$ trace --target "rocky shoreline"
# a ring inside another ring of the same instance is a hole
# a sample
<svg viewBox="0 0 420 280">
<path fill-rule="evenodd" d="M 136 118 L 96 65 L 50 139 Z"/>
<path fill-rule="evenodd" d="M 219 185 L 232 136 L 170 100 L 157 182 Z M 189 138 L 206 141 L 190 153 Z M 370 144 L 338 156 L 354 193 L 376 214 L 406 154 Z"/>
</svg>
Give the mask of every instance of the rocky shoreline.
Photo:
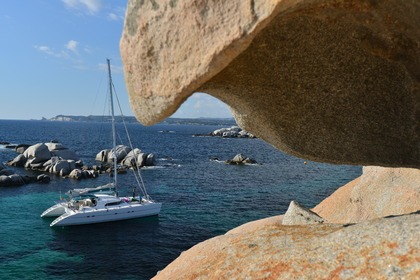
<svg viewBox="0 0 420 280">
<path fill-rule="evenodd" d="M 45 143 L 38 143 L 33 145 L 21 144 L 16 145 L 3 141 L 0 144 L 8 148 L 13 149 L 19 154 L 15 158 L 8 161 L 6 165 L 15 167 L 19 167 L 59 176 L 78 180 L 83 179 L 95 178 L 101 174 L 112 174 L 114 171 L 113 161 L 115 153 L 118 162 L 117 171 L 119 174 L 126 173 L 128 168 L 140 168 L 146 166 L 154 166 L 156 162 L 154 153 L 143 153 L 140 149 L 136 148 L 132 150 L 129 147 L 121 145 L 117 146 L 114 153 L 113 149 L 102 150 L 96 156 L 96 160 L 101 163 L 91 166 L 84 165 L 77 153 L 69 149 L 57 141 L 53 140 L 51 142 Z M 44 183 L 49 183 L 50 177 L 45 174 L 41 174 L 35 177 L 22 176 L 11 171 L 2 166 L 0 167 L 0 186 L 20 186 L 26 184 L 35 182 Z"/>
</svg>

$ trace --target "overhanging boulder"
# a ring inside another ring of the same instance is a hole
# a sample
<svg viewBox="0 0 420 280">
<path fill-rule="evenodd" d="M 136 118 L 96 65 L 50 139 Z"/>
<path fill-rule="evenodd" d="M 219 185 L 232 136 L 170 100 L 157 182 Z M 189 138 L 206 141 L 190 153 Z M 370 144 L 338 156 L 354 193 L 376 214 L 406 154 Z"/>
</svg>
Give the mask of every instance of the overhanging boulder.
<svg viewBox="0 0 420 280">
<path fill-rule="evenodd" d="M 419 124 L 420 36 L 420 2 L 393 0 L 384 1 L 292 0 L 262 1 L 141 1 L 129 0 L 124 30 L 120 45 L 128 91 L 132 108 L 138 119 L 145 124 L 153 124 L 171 115 L 195 90 L 209 93 L 230 105 L 240 126 L 284 151 L 299 157 L 322 162 L 399 167 L 420 167 Z"/>
</svg>

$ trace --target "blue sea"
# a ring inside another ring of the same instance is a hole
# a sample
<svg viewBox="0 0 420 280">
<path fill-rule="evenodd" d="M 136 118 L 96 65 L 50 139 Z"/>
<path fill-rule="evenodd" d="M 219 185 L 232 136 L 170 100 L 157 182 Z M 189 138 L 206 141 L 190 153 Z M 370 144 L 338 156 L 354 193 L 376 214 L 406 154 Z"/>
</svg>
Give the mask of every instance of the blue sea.
<svg viewBox="0 0 420 280">
<path fill-rule="evenodd" d="M 51 219 L 40 219 L 40 214 L 69 189 L 101 185 L 110 181 L 109 175 L 102 175 L 97 178 L 78 181 L 62 178 L 52 175 L 50 184 L 30 184 L 19 187 L 0 187 L 0 279 L 149 279 L 186 250 L 199 242 L 221 234 L 246 222 L 284 213 L 292 199 L 308 207 L 313 207 L 337 189 L 361 174 L 361 166 L 333 165 L 307 161 L 282 153 L 260 139 L 227 139 L 212 137 L 193 137 L 194 134 L 207 133 L 226 125 L 158 125 L 147 127 L 137 124 L 127 124 L 134 147 L 156 155 L 157 166 L 142 169 L 142 175 L 150 196 L 163 204 L 160 216 L 118 222 L 62 228 L 49 228 Z M 93 165 L 95 156 L 100 150 L 112 147 L 109 124 L 100 123 L 0 120 L 0 141 L 31 144 L 56 140 L 78 153 L 86 165 Z M 216 157 L 222 160 L 231 159 L 240 152 L 256 160 L 260 164 L 245 166 L 232 166 L 209 159 Z M 135 181 L 129 174 L 119 176 L 120 192 L 129 194 Z M 17 156 L 15 151 L 0 146 L 0 162 L 5 162 Z M 22 175 L 38 175 L 35 171 L 8 167 Z"/>
</svg>

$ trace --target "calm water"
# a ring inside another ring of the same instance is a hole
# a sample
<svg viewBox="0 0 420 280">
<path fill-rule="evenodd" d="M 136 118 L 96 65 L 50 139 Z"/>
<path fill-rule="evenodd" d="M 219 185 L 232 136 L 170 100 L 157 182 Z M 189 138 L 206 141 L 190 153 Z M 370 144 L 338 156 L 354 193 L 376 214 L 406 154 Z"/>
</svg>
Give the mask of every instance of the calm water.
<svg viewBox="0 0 420 280">
<path fill-rule="evenodd" d="M 153 199 L 163 203 L 162 212 L 156 217 L 111 223 L 63 228 L 49 228 L 50 219 L 42 219 L 38 216 L 59 198 L 59 193 L 72 188 L 95 186 L 108 182 L 109 178 L 106 174 L 94 179 L 76 181 L 53 176 L 50 185 L 31 184 L 20 187 L 0 188 L 0 279 L 150 279 L 181 253 L 197 243 L 225 232 L 245 222 L 284 213 L 292 198 L 309 207 L 313 207 L 339 187 L 361 174 L 361 168 L 354 166 L 340 166 L 310 162 L 305 165 L 302 160 L 282 153 L 259 139 L 225 139 L 209 137 L 192 137 L 197 133 L 207 133 L 223 126 L 176 125 L 159 125 L 148 127 L 130 123 L 129 129 L 134 146 L 157 155 L 159 166 L 142 170 L 142 174 L 148 190 Z M 57 140 L 80 155 L 85 164 L 92 165 L 96 154 L 102 149 L 111 147 L 109 125 L 97 123 L 64 123 L 33 121 L 4 121 L 0 122 L 0 141 L 32 144 Z M 223 160 L 232 158 L 238 153 L 242 153 L 262 164 L 251 166 L 232 166 L 208 160 L 211 156 Z M 4 162 L 17 156 L 13 150 L 0 148 L 0 161 Z M 131 184 L 134 180 L 127 174 L 119 177 L 122 186 Z M 21 175 L 35 173 L 22 169 L 13 169 Z M 160 131 L 172 131 L 167 134 Z"/>
</svg>

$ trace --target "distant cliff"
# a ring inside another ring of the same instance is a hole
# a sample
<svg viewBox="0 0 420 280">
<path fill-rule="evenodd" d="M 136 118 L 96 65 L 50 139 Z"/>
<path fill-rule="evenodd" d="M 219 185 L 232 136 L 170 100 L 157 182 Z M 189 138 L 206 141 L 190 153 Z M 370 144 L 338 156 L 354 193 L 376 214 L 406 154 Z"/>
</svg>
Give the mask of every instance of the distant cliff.
<svg viewBox="0 0 420 280">
<path fill-rule="evenodd" d="M 159 124 L 175 124 L 206 125 L 226 125 L 231 126 L 237 124 L 233 118 L 168 118 L 163 121 Z M 48 121 L 54 121 L 77 122 L 111 122 L 111 116 L 97 116 L 93 115 L 85 116 L 60 115 L 59 115 L 48 119 L 43 118 L 43 120 Z M 125 123 L 138 123 L 137 119 L 133 116 L 124 116 Z M 122 116 L 116 116 L 115 118 L 116 122 L 122 122 Z"/>
<path fill-rule="evenodd" d="M 111 116 L 94 116 L 96 115 L 82 116 L 62 115 L 58 115 L 49 119 L 45 119 L 43 120 L 52 121 L 57 121 L 76 122 L 110 122 L 111 120 Z M 125 116 L 124 120 L 129 123 L 136 122 L 138 121 L 132 116 Z M 116 116 L 115 119 L 118 122 L 122 122 L 122 120 L 121 116 Z"/>
</svg>

